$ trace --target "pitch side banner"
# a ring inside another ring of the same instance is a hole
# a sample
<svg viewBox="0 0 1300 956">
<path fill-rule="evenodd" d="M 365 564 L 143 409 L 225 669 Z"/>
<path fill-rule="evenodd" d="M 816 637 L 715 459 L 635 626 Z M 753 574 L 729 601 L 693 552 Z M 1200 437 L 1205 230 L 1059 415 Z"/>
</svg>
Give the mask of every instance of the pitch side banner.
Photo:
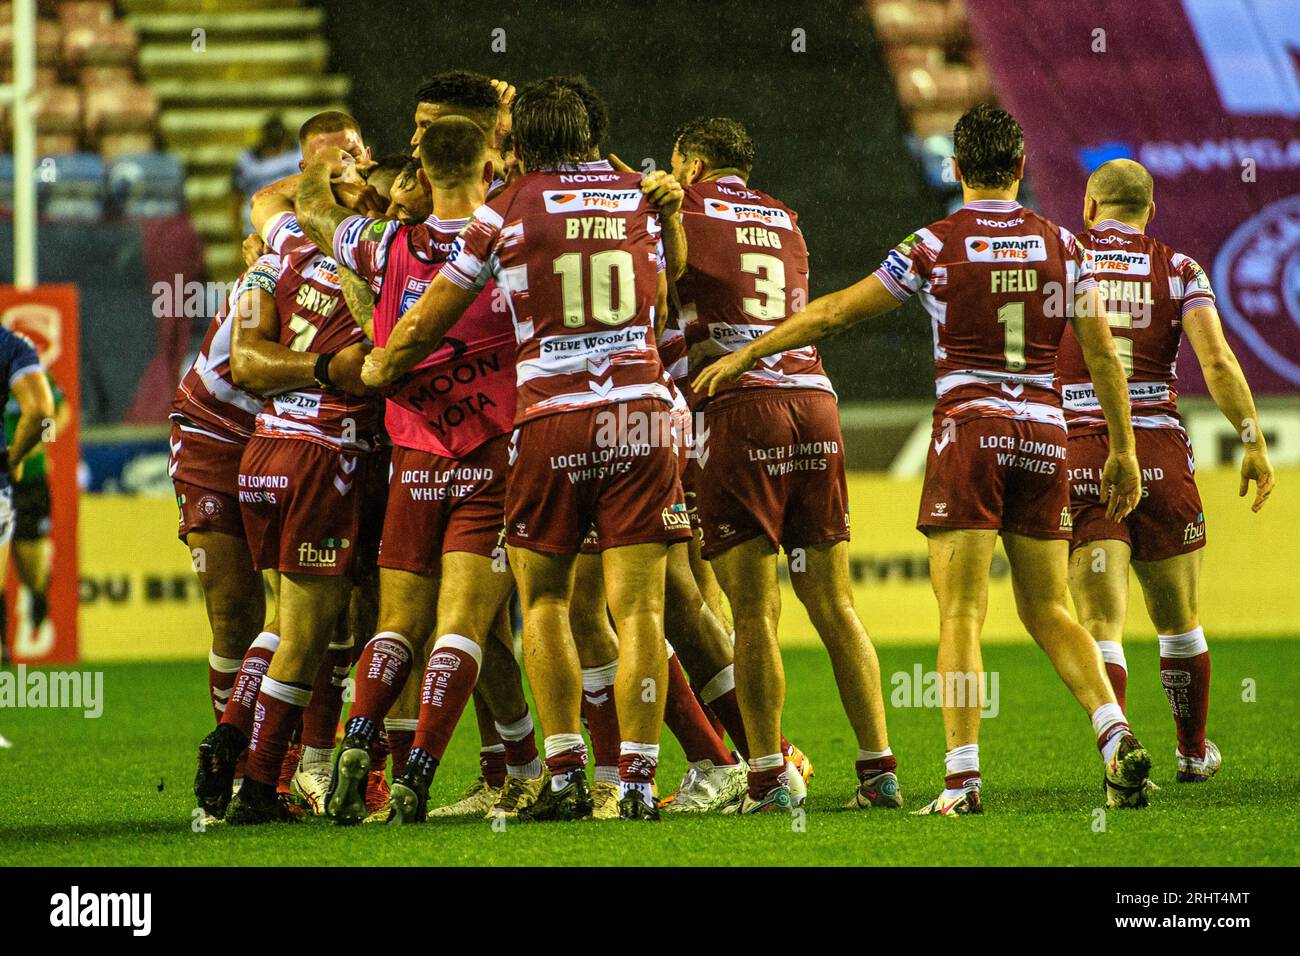
<svg viewBox="0 0 1300 956">
<path fill-rule="evenodd" d="M 1025 128 L 1029 178 L 1045 216 L 1078 230 L 1088 172 L 1109 159 L 1125 156 L 1140 161 L 1153 173 L 1157 211 L 1150 233 L 1199 261 L 1211 278 L 1227 333 L 1253 387 L 1260 392 L 1295 392 L 1300 383 L 1300 4 L 1293 0 L 1103 0 L 1077 5 L 1051 0 L 965 0 L 972 32 L 988 63 L 1000 99 Z M 1195 359 L 1185 343 L 1178 366 L 1183 391 L 1205 391 Z"/>
<path fill-rule="evenodd" d="M 11 609 L 8 619 L 13 638 L 11 645 L 16 661 L 30 663 L 66 663 L 78 660 L 78 493 L 77 474 L 79 458 L 78 422 L 80 417 L 78 297 L 75 285 L 52 285 L 21 292 L 10 286 L 0 286 L 0 323 L 32 341 L 45 367 L 59 388 L 69 411 L 67 423 L 56 427 L 50 422 L 44 435 L 51 503 L 50 508 L 51 571 L 48 590 L 48 616 L 37 629 L 32 627 L 25 594 L 17 586 L 12 570 L 8 568 L 5 598 Z"/>
</svg>

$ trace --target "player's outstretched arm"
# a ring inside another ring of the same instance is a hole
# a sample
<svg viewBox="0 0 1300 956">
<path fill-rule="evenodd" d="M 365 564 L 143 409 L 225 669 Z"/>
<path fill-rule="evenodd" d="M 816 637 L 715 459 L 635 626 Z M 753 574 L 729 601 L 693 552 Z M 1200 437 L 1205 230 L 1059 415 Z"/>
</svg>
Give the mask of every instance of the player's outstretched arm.
<svg viewBox="0 0 1300 956">
<path fill-rule="evenodd" d="M 1214 306 L 1203 306 L 1190 311 L 1184 316 L 1183 327 L 1198 360 L 1210 394 L 1219 409 L 1238 431 L 1244 447 L 1239 494 L 1244 498 L 1252 480 L 1256 485 L 1256 492 L 1252 507 L 1253 512 L 1259 512 L 1273 490 L 1275 478 L 1252 394 L 1241 367 L 1223 333 L 1219 315 Z"/>
<path fill-rule="evenodd" d="M 1099 290 L 1093 288 L 1077 297 L 1071 322 L 1107 424 L 1110 451 L 1102 475 L 1101 499 L 1107 502 L 1107 514 L 1111 521 L 1119 521 L 1131 513 L 1141 499 L 1141 475 L 1136 453 L 1126 375 L 1115 347 L 1103 298 Z"/>
<path fill-rule="evenodd" d="M 392 384 L 416 366 L 440 346 L 445 335 L 477 297 L 477 291 L 464 289 L 440 273 L 420 297 L 402 316 L 393 330 L 385 347 L 373 350 L 367 357 L 361 375 L 362 381 L 371 388 L 382 388 Z"/>
<path fill-rule="evenodd" d="M 16 478 L 21 474 L 21 461 L 41 442 L 46 422 L 52 420 L 55 414 L 55 403 L 49 383 L 43 371 L 37 367 L 15 379 L 10 386 L 12 394 L 18 404 L 20 412 L 13 436 L 6 450 L 8 472 Z"/>
<path fill-rule="evenodd" d="M 886 313 L 899 306 L 900 302 L 874 274 L 847 288 L 813 300 L 805 309 L 790 316 L 770 331 L 739 350 L 721 358 L 701 371 L 691 386 L 697 392 L 713 395 L 719 385 L 738 378 L 761 358 L 782 352 L 807 346 L 845 330 L 858 322 Z"/>
</svg>

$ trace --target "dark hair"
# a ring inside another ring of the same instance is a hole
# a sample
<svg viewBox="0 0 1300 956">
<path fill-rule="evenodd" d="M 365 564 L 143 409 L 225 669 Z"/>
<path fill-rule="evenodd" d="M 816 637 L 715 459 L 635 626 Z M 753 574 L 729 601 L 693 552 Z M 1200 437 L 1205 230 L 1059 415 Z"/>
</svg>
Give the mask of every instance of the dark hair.
<svg viewBox="0 0 1300 956">
<path fill-rule="evenodd" d="M 488 76 L 468 71 L 449 71 L 436 75 L 417 90 L 417 103 L 428 103 L 451 107 L 474 121 L 486 132 L 495 126 L 499 98 Z"/>
<path fill-rule="evenodd" d="M 481 167 L 479 163 L 483 157 L 486 145 L 482 131 L 474 122 L 465 117 L 447 116 L 439 119 L 430 124 L 421 137 L 419 145 L 419 156 L 421 164 L 432 183 L 439 184 L 461 182 L 468 176 L 476 174 Z"/>
<path fill-rule="evenodd" d="M 959 165 L 963 181 L 969 186 L 980 188 L 1007 189 L 1015 180 L 1018 163 L 1024 155 L 1024 140 L 1022 127 L 1007 111 L 983 103 L 970 109 L 957 120 L 953 133 L 954 153 Z"/>
<path fill-rule="evenodd" d="M 755 149 L 752 141 L 742 123 L 726 117 L 697 117 L 680 125 L 674 133 L 674 146 L 684 156 L 702 158 L 710 168 L 737 168 L 748 174 L 752 168 L 755 156 Z"/>
<path fill-rule="evenodd" d="M 349 114 L 339 111 L 323 111 L 312 116 L 303 123 L 299 130 L 298 136 L 300 147 L 305 148 L 307 142 L 312 136 L 350 130 L 360 131 L 359 122 Z"/>
<path fill-rule="evenodd" d="M 512 126 L 516 152 L 528 169 L 552 168 L 579 164 L 587 157 L 591 144 L 591 131 L 589 119 L 581 98 L 574 90 L 553 78 L 528 84 L 517 96 L 512 106 Z"/>
<path fill-rule="evenodd" d="M 366 182 L 374 187 L 382 194 L 386 194 L 391 191 L 391 187 L 401 176 L 410 158 L 400 154 L 393 154 L 380 159 L 366 171 Z"/>
<path fill-rule="evenodd" d="M 608 109 L 602 97 L 585 77 L 580 75 L 553 77 L 557 83 L 575 92 L 581 100 L 587 112 L 590 134 L 590 149 L 599 150 L 605 141 L 608 131 Z"/>
</svg>

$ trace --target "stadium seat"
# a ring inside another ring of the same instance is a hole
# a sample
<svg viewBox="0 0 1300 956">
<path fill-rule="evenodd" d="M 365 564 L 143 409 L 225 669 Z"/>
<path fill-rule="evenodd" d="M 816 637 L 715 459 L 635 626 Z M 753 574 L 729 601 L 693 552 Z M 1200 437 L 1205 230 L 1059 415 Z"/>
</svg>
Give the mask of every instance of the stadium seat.
<svg viewBox="0 0 1300 956">
<path fill-rule="evenodd" d="M 61 52 L 65 67 L 74 69 L 91 64 L 129 64 L 135 62 L 137 39 L 133 28 L 124 21 L 115 20 L 105 24 L 95 26 L 77 25 L 63 33 Z"/>
<path fill-rule="evenodd" d="M 10 211 L 13 207 L 14 179 L 14 165 L 12 155 L 6 154 L 0 154 L 0 210 Z M 0 115 L 0 120 L 4 119 Z"/>
<path fill-rule="evenodd" d="M 36 150 L 38 155 L 58 155 L 74 153 L 79 149 L 79 139 L 76 133 L 38 133 L 36 137 Z"/>
<path fill-rule="evenodd" d="M 57 22 L 49 20 L 36 20 L 36 60 L 38 66 L 54 66 L 58 65 L 62 32 Z M 0 7 L 0 64 L 8 65 L 12 63 L 13 31 L 12 13 Z"/>
<path fill-rule="evenodd" d="M 131 85 L 137 82 L 135 69 L 129 65 L 89 65 L 81 68 L 77 76 L 78 85 L 85 91 L 95 87 L 101 87 Z"/>
<path fill-rule="evenodd" d="M 153 129 L 158 113 L 158 105 L 156 97 L 148 87 L 139 84 L 89 88 L 85 92 L 84 115 L 84 128 L 88 136 L 94 139 L 106 133 L 147 131 Z"/>
<path fill-rule="evenodd" d="M 113 161 L 109 168 L 107 178 L 108 190 L 114 209 L 123 215 L 131 217 L 149 217 L 173 215 L 184 211 L 184 169 L 176 158 L 166 153 L 147 153 L 121 157 Z"/>
<path fill-rule="evenodd" d="M 99 219 L 103 216 L 104 170 L 103 163 L 96 154 L 75 153 L 68 155 L 43 157 L 38 167 L 37 184 L 38 205 L 44 218 L 54 220 L 74 220 Z"/>
<path fill-rule="evenodd" d="M 79 27 L 89 27 L 94 28 L 112 23 L 115 18 L 113 4 L 102 0 L 72 0 L 58 4 L 56 14 L 61 27 L 66 31 Z"/>
<path fill-rule="evenodd" d="M 158 146 L 156 134 L 151 132 L 128 132 L 103 134 L 98 141 L 98 152 L 107 165 L 121 157 L 136 154 L 153 152 Z"/>
<path fill-rule="evenodd" d="M 57 85 L 38 90 L 35 96 L 35 111 L 37 131 L 41 133 L 77 133 L 81 128 L 82 99 L 80 91 L 76 87 L 67 85 Z"/>
</svg>

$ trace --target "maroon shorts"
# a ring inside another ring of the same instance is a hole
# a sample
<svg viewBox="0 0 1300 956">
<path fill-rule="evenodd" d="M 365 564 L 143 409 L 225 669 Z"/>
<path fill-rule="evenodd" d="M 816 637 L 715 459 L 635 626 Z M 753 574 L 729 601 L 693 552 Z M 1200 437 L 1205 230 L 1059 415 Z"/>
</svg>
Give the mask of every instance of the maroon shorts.
<svg viewBox="0 0 1300 956">
<path fill-rule="evenodd" d="M 597 417 L 613 405 L 553 414 L 524 423 L 514 434 L 514 459 L 510 468 L 506 496 L 506 541 L 512 546 L 545 553 L 576 554 L 590 531 L 597 535 L 599 550 L 638 544 L 689 540 L 691 532 L 680 482 L 677 450 L 668 442 L 606 447 L 600 439 L 604 432 Z M 628 414 L 662 415 L 668 408 L 659 401 L 642 399 L 626 403 Z"/>
<path fill-rule="evenodd" d="M 244 442 L 223 441 L 203 432 L 183 429 L 173 421 L 169 438 L 168 471 L 173 481 L 179 512 L 178 537 L 184 542 L 190 532 L 218 532 L 243 539 L 245 535 L 238 499 L 238 473 Z"/>
<path fill-rule="evenodd" d="M 384 518 L 385 533 L 379 550 L 379 566 L 432 577 L 439 573 L 442 553 L 463 551 L 491 558 L 501 544 L 510 435 L 490 439 L 461 459 L 445 458 L 429 452 L 397 446 L 393 448 L 387 507 Z"/>
<path fill-rule="evenodd" d="M 336 576 L 349 575 L 356 560 L 367 486 L 367 453 L 339 450 L 309 439 L 253 436 L 246 447 L 239 470 L 239 500 L 254 566 L 259 570 L 277 570 L 284 573 Z"/>
<path fill-rule="evenodd" d="M 1106 507 L 1100 500 L 1100 478 L 1108 453 L 1108 436 L 1104 433 L 1075 436 L 1068 440 L 1068 467 L 1073 525 L 1072 549 L 1096 540 L 1119 540 L 1129 543 L 1133 560 L 1156 561 L 1195 551 L 1205 545 L 1206 537 L 1203 508 L 1194 477 L 1194 460 L 1186 435 L 1181 429 L 1163 428 L 1134 430 L 1143 484 L 1142 499 L 1137 507 L 1121 524 L 1107 520 Z"/>
<path fill-rule="evenodd" d="M 808 547 L 850 539 L 847 487 L 838 409 L 834 396 L 817 390 L 754 389 L 707 405 L 704 414 L 704 433 L 699 449 L 699 470 L 695 484 L 702 534 L 702 553 L 707 559 L 755 537 L 764 536 L 774 548 Z"/>
<path fill-rule="evenodd" d="M 994 529 L 1034 538 L 1068 540 L 1071 536 L 1068 485 L 1066 479 L 1066 433 L 1052 424 L 990 416 L 954 424 L 936 420 L 930 444 L 917 526 L 921 529 Z"/>
</svg>

